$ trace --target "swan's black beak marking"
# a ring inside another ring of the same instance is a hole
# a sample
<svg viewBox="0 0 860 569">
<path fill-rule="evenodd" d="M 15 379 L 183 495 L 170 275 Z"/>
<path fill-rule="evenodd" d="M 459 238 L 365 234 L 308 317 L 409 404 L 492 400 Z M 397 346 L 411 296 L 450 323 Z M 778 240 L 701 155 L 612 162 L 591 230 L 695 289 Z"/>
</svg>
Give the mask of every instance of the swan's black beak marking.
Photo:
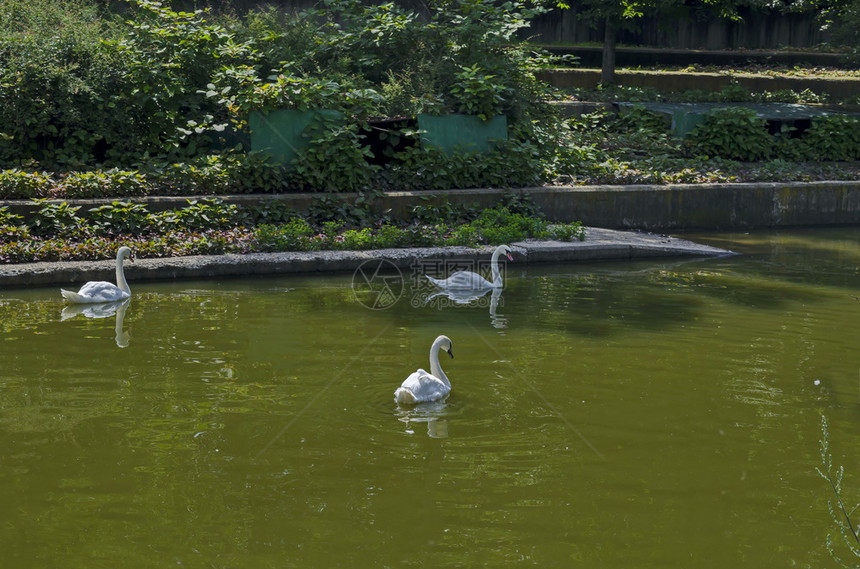
<svg viewBox="0 0 860 569">
<path fill-rule="evenodd" d="M 453 349 L 452 348 L 448 348 L 450 349 L 446 350 L 449 355 L 452 359 L 454 358 L 453 351 Z"/>
</svg>

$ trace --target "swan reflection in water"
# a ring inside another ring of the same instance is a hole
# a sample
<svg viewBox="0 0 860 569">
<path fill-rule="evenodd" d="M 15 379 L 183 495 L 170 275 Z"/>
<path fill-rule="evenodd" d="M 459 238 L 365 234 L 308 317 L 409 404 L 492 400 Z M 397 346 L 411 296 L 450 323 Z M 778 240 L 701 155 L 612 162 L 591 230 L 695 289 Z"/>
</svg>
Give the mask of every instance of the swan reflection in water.
<svg viewBox="0 0 860 569">
<path fill-rule="evenodd" d="M 118 347 L 123 348 L 127 347 L 130 342 L 130 334 L 124 330 L 124 317 L 131 299 L 127 298 L 123 300 L 105 303 L 93 304 L 72 304 L 63 308 L 61 315 L 61 322 L 73 318 L 81 313 L 87 318 L 98 319 L 107 318 L 116 314 L 115 329 L 115 340 Z"/>
<path fill-rule="evenodd" d="M 426 423 L 427 427 L 427 434 L 432 438 L 448 438 L 448 424 L 445 411 L 447 405 L 445 401 L 439 401 L 423 403 L 412 407 L 398 407 L 398 420 L 406 424 L 405 432 L 409 434 L 415 434 L 415 424 Z"/>
<path fill-rule="evenodd" d="M 507 328 L 508 322 L 507 318 L 502 314 L 497 313 L 500 302 L 503 288 L 493 288 L 492 289 L 476 290 L 441 290 L 430 295 L 426 299 L 424 304 L 434 304 L 437 308 L 441 308 L 448 304 L 459 306 L 476 306 L 481 307 L 488 306 L 492 326 L 498 329 L 502 329 Z M 487 293 L 492 293 L 488 298 Z"/>
</svg>

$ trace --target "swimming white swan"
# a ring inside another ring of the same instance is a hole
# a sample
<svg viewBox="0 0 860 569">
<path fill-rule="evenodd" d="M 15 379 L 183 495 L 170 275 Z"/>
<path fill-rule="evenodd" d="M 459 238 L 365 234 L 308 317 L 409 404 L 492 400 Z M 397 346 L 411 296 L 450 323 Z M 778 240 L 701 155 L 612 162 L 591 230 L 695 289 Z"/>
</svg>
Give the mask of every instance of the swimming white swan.
<svg viewBox="0 0 860 569">
<path fill-rule="evenodd" d="M 131 294 L 130 289 L 124 275 L 123 266 L 124 259 L 134 260 L 133 253 L 129 247 L 121 247 L 118 251 L 116 257 L 116 285 L 103 281 L 91 281 L 84 284 L 77 293 L 61 289 L 62 296 L 67 300 L 74 303 L 93 303 L 112 302 L 129 298 Z"/>
<path fill-rule="evenodd" d="M 451 386 L 450 382 L 439 364 L 439 350 L 444 349 L 453 359 L 452 342 L 447 336 L 439 335 L 433 343 L 430 350 L 430 373 L 420 368 L 405 379 L 402 384 L 394 393 L 396 403 L 412 404 L 439 400 L 450 394 Z"/>
<path fill-rule="evenodd" d="M 491 269 L 492 283 L 477 273 L 469 271 L 458 271 L 449 276 L 447 279 L 437 279 L 427 276 L 428 280 L 437 287 L 450 290 L 475 290 L 495 288 L 501 288 L 503 284 L 498 264 L 499 257 L 504 253 L 509 261 L 513 260 L 510 247 L 506 245 L 500 245 L 494 251 L 491 258 Z"/>
</svg>

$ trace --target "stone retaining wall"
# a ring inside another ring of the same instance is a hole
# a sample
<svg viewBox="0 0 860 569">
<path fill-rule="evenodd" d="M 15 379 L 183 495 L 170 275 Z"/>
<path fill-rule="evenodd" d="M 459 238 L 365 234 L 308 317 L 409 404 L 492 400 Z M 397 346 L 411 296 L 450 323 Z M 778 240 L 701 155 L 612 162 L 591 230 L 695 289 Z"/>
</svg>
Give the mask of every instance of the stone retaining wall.
<svg viewBox="0 0 860 569">
<path fill-rule="evenodd" d="M 515 190 L 528 194 L 547 218 L 560 222 L 581 221 L 588 226 L 620 229 L 637 229 L 653 231 L 682 230 L 715 230 L 846 224 L 860 224 L 860 182 L 835 182 L 760 183 L 614 186 L 540 187 Z M 484 208 L 496 205 L 509 190 L 497 189 L 473 189 L 430 192 L 392 192 L 374 202 L 373 207 L 379 212 L 387 212 L 399 219 L 410 219 L 412 206 L 419 205 L 446 204 Z M 282 201 L 289 207 L 299 210 L 307 209 L 320 194 L 281 194 L 277 195 L 251 195 L 217 196 L 227 202 L 249 206 L 272 200 Z M 128 201 L 146 204 L 150 211 L 182 207 L 188 198 L 132 198 Z M 33 211 L 34 206 L 20 201 L 0 201 L 0 207 L 8 205 L 12 212 L 25 215 Z M 113 200 L 71 200 L 70 204 L 82 206 L 81 213 Z M 325 194 L 330 198 L 340 198 L 351 202 L 358 198 L 356 194 Z"/>
<path fill-rule="evenodd" d="M 677 92 L 691 90 L 699 90 L 717 92 L 734 82 L 752 92 L 774 92 L 784 90 L 793 90 L 799 92 L 808 89 L 816 93 L 825 94 L 836 100 L 848 99 L 860 95 L 860 78 L 850 77 L 834 79 L 814 77 L 772 77 L 752 74 L 734 73 L 663 72 L 628 70 L 616 70 L 615 83 L 622 86 L 633 87 L 649 87 L 664 92 Z M 600 82 L 600 69 L 545 69 L 534 72 L 536 78 L 558 88 L 575 88 L 594 89 Z"/>
</svg>

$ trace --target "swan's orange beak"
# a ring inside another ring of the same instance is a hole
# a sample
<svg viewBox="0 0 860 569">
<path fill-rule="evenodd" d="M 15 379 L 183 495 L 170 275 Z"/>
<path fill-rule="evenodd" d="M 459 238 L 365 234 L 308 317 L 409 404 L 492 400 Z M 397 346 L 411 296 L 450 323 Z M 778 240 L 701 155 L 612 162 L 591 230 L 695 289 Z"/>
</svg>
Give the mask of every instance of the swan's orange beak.
<svg viewBox="0 0 860 569">
<path fill-rule="evenodd" d="M 506 256 L 509 261 L 513 261 L 513 258 L 510 252 L 508 252 L 507 251 Z"/>
</svg>

